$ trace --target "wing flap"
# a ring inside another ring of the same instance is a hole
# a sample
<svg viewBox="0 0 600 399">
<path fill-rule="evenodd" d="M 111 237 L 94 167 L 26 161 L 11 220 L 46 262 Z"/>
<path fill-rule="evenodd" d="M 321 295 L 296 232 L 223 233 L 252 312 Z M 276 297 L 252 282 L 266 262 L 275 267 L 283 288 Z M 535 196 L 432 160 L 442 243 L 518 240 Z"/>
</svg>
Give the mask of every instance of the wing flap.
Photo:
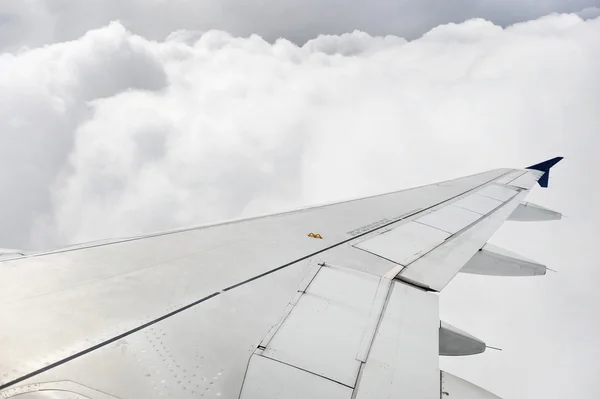
<svg viewBox="0 0 600 399">
<path fill-rule="evenodd" d="M 306 291 L 299 299 L 293 309 L 263 350 L 262 355 L 297 368 L 316 374 L 353 388 L 357 377 L 360 365 L 356 357 L 364 330 L 367 325 L 371 306 L 376 294 L 379 278 L 349 269 L 324 266 L 320 270 Z"/>
<path fill-rule="evenodd" d="M 396 398 L 439 398 L 439 383 L 438 358 L 439 342 L 438 333 L 439 327 L 438 296 L 432 294 L 398 281 L 394 281 L 378 330 L 370 350 L 368 358 L 361 371 L 361 376 L 356 389 L 356 399 Z"/>
</svg>

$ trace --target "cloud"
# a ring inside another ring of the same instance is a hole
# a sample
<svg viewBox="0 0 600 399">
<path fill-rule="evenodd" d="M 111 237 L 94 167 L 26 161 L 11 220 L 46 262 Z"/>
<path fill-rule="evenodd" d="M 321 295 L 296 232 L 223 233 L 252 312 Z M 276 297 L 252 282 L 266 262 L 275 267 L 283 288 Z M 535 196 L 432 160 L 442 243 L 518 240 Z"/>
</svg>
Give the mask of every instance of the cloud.
<svg viewBox="0 0 600 399">
<path fill-rule="evenodd" d="M 550 196 L 538 189 L 528 198 L 568 214 L 575 222 L 562 230 L 520 226 L 499 235 L 509 248 L 535 259 L 563 265 L 565 277 L 540 293 L 541 298 L 527 302 L 527 310 L 550 306 L 568 325 L 587 326 L 584 313 L 557 299 L 575 295 L 582 286 L 587 294 L 573 303 L 598 303 L 590 285 L 598 276 L 593 248 L 600 224 L 599 191 L 593 186 L 600 127 L 600 79 L 600 18 L 585 19 L 575 14 L 555 14 L 503 28 L 483 19 L 440 25 L 412 42 L 396 36 L 373 36 L 360 31 L 338 35 L 319 35 L 301 46 L 282 39 L 271 43 L 256 35 L 243 38 L 220 31 L 198 32 L 179 30 L 158 41 L 133 34 L 115 22 L 70 41 L 0 55 L 0 247 L 45 247 L 108 237 L 123 236 L 279 210 L 302 205 L 376 193 L 438 181 L 497 167 L 528 165 L 558 154 L 567 158 L 553 173 L 554 190 Z M 544 338 L 528 349 L 510 341 L 531 359 L 542 356 L 540 373 L 511 373 L 512 385 L 496 379 L 494 373 L 473 376 L 483 384 L 520 397 L 530 375 L 536 382 L 530 397 L 549 396 L 561 390 L 539 378 L 559 379 L 562 368 L 552 367 L 542 343 L 559 343 L 569 349 L 569 339 L 579 339 L 575 330 L 555 331 L 556 319 L 543 317 Z M 516 319 L 477 308 L 471 314 L 446 311 L 450 321 L 475 333 L 492 320 L 498 323 Z M 507 285 L 483 291 L 486 281 L 458 278 L 454 292 L 469 288 L 495 303 L 506 297 Z M 574 367 L 569 373 L 571 381 L 583 381 L 573 354 L 561 350 L 561 357 Z M 516 318 L 530 332 L 538 321 L 522 310 Z M 583 343 L 590 335 L 581 334 L 586 339 L 573 347 L 576 353 L 593 362 Z M 519 285 L 520 299 L 544 285 Z M 523 357 L 507 351 L 505 369 Z M 575 383 L 566 388 L 579 389 L 584 397 L 588 386 Z M 566 248 L 564 252 L 547 250 L 547 245 Z M 522 304 L 515 299 L 506 310 L 510 311 Z M 444 299 L 452 304 L 452 289 Z M 485 370 L 487 357 L 477 363 Z M 519 342 L 533 343 L 534 335 Z M 492 338 L 495 330 L 482 330 Z"/>
<path fill-rule="evenodd" d="M 394 36 L 374 37 L 359 31 L 339 36 L 322 35 L 300 46 L 283 39 L 271 44 L 259 37 L 239 38 L 218 30 L 200 34 L 178 31 L 159 43 L 132 34 L 117 23 L 88 33 L 78 40 L 2 56 L 2 128 L 4 139 L 2 184 L 11 192 L 2 205 L 2 246 L 46 246 L 146 232 L 278 210 L 284 208 L 389 190 L 469 173 L 487 167 L 528 164 L 555 154 L 568 155 L 583 146 L 594 145 L 600 119 L 593 104 L 598 104 L 600 89 L 595 75 L 600 65 L 597 36 L 600 20 L 583 20 L 574 14 L 554 15 L 503 28 L 481 19 L 436 27 L 419 39 L 409 42 Z M 414 173 L 411 165 L 445 165 Z M 593 193 L 581 201 L 591 204 L 599 198 Z M 569 140 L 575 134 L 585 141 Z"/>
<path fill-rule="evenodd" d="M 148 50 L 143 41 L 136 40 L 118 24 L 112 24 L 106 28 L 88 33 L 78 40 L 23 52 L 18 55 L 0 54 L 0 135 L 2 142 L 0 149 L 0 184 L 3 194 L 0 201 L 0 212 L 2 223 L 0 231 L 0 242 L 7 247 L 30 245 L 30 229 L 37 219 L 53 213 L 49 189 L 65 165 L 65 161 L 72 149 L 77 127 L 91 115 L 88 101 L 104 97 L 109 97 L 130 89 L 147 90 L 158 90 L 166 84 L 166 75 L 161 64 Z"/>
<path fill-rule="evenodd" d="M 580 12 L 583 18 L 591 18 L 600 4 L 599 0 L 539 0 L 535 1 L 501 0 L 458 0 L 451 2 L 440 0 L 425 0 L 417 2 L 389 0 L 357 0 L 350 2 L 311 0 L 271 0 L 251 1 L 229 0 L 200 0 L 196 1 L 180 0 L 89 0 L 85 1 L 63 0 L 22 0 L 12 2 L 8 1 L 0 3 L 0 50 L 17 51 L 21 46 L 36 47 L 46 44 L 76 39 L 92 29 L 100 28 L 112 21 L 119 20 L 132 32 L 153 40 L 161 40 L 174 31 L 183 29 L 196 31 L 223 30 L 238 36 L 257 34 L 271 42 L 283 37 L 300 45 L 320 34 L 338 35 L 358 30 L 377 36 L 393 35 L 413 40 L 438 25 L 451 22 L 458 23 L 474 18 L 482 18 L 504 26 L 537 18 L 553 12 L 563 13 Z"/>
<path fill-rule="evenodd" d="M 592 19 L 597 18 L 600 14 L 600 7 L 587 7 L 576 13 L 582 18 L 587 19 Z"/>
</svg>

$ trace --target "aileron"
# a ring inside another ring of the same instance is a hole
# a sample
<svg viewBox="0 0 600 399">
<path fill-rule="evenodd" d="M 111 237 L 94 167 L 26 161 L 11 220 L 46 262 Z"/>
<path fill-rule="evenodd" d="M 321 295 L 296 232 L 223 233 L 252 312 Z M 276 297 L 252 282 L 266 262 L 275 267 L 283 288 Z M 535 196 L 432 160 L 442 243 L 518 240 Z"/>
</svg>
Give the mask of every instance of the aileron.
<svg viewBox="0 0 600 399">
<path fill-rule="evenodd" d="M 413 222 L 408 222 L 384 233 L 365 240 L 355 245 L 356 247 L 387 259 L 400 265 L 408 265 L 418 258 L 450 237 L 450 233 L 441 230 L 421 223 Z"/>
<path fill-rule="evenodd" d="M 467 229 L 449 239 L 401 271 L 397 277 L 401 279 L 406 279 L 433 290 L 440 291 L 445 287 L 460 270 L 486 242 L 516 208 L 527 192 L 522 192 L 491 214 L 485 217 Z"/>
<path fill-rule="evenodd" d="M 470 225 L 482 217 L 482 215 L 476 212 L 450 204 L 416 219 L 415 221 L 446 232 L 450 234 L 454 234 Z"/>
<path fill-rule="evenodd" d="M 516 195 L 517 191 L 511 188 L 500 186 L 495 184 L 491 184 L 478 191 L 477 190 L 477 194 L 484 196 L 504 202 L 510 199 Z"/>
<path fill-rule="evenodd" d="M 466 209 L 483 215 L 487 214 L 491 212 L 503 204 L 503 201 L 488 197 L 477 193 L 474 193 L 457 201 L 453 203 L 454 206 Z"/>
</svg>

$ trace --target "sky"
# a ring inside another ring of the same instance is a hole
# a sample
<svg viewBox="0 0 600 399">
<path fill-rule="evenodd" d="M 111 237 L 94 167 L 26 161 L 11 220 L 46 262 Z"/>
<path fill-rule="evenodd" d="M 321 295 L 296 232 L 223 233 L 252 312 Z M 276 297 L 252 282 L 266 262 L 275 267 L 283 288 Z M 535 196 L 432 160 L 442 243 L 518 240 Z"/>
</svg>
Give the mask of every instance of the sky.
<svg viewBox="0 0 600 399">
<path fill-rule="evenodd" d="M 600 391 L 593 383 L 600 350 L 595 341 L 600 298 L 594 284 L 600 277 L 596 264 L 595 238 L 600 232 L 600 190 L 595 186 L 600 128 L 600 1 L 454 1 L 358 1 L 348 4 L 337 1 L 185 1 L 135 0 L 39 1 L 0 2 L 0 248 L 42 249 L 102 238 L 125 236 L 277 211 L 426 184 L 501 167 L 523 167 L 558 155 L 566 158 L 552 171 L 549 190 L 535 189 L 527 200 L 564 212 L 569 218 L 554 223 L 506 223 L 490 242 L 546 264 L 559 272 L 532 279 L 458 276 L 441 295 L 441 317 L 504 350 L 458 359 L 441 359 L 443 368 L 507 398 L 538 398 L 591 397 Z"/>
</svg>

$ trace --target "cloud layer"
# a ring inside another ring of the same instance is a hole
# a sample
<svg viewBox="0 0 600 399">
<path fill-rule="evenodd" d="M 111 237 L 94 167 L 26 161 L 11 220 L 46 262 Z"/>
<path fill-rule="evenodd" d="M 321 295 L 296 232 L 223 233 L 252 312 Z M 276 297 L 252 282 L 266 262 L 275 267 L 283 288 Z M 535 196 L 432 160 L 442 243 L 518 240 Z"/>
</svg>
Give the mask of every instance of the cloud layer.
<svg viewBox="0 0 600 399">
<path fill-rule="evenodd" d="M 355 0 L 351 2 L 306 0 L 245 0 L 169 0 L 20 0 L 0 2 L 0 50 L 14 51 L 23 46 L 36 47 L 41 45 L 76 39 L 90 30 L 103 27 L 111 21 L 119 20 L 132 32 L 153 40 L 161 40 L 174 31 L 184 29 L 204 32 L 215 29 L 227 31 L 236 36 L 246 36 L 257 34 L 271 42 L 283 37 L 300 45 L 320 34 L 343 34 L 357 29 L 373 35 L 395 35 L 413 40 L 438 25 L 450 22 L 459 23 L 472 18 L 484 18 L 502 26 L 530 20 L 555 12 L 564 13 L 579 12 L 583 18 L 595 18 L 600 10 L 600 0 L 540 0 L 523 2 L 518 0 L 457 0 L 450 2 L 442 0 L 403 1 L 391 0 Z"/>
<path fill-rule="evenodd" d="M 496 321 L 518 320 L 524 331 L 533 331 L 535 322 L 546 328 L 543 340 L 533 336 L 519 337 L 521 342 L 537 344 L 523 349 L 526 357 L 543 358 L 548 364 L 543 373 L 553 373 L 544 344 L 558 344 L 575 352 L 556 352 L 573 367 L 579 357 L 595 361 L 586 330 L 585 304 L 599 301 L 590 284 L 600 278 L 593 265 L 594 238 L 600 233 L 599 191 L 589 184 L 595 170 L 600 127 L 600 22 L 589 9 L 583 18 L 575 14 L 551 15 L 505 28 L 483 19 L 438 26 L 412 42 L 396 36 L 374 36 L 361 32 L 318 36 L 300 47 L 287 39 L 270 43 L 258 36 L 240 38 L 221 31 L 178 31 L 157 42 L 134 34 L 115 22 L 70 41 L 0 55 L 0 247 L 39 248 L 102 238 L 130 235 L 386 191 L 447 179 L 496 167 L 528 165 L 559 154 L 568 158 L 552 175 L 560 188 L 550 198 L 538 189 L 530 199 L 565 212 L 576 222 L 559 231 L 520 227 L 509 247 L 536 259 L 568 265 L 564 277 L 527 304 L 527 309 L 550 306 L 569 325 L 581 328 L 549 333 L 557 325 L 553 318 L 534 319 L 525 311 L 518 315 L 495 313 Z M 547 374 L 527 374 L 517 367 L 510 376 L 511 385 L 490 378 L 486 385 L 523 397 L 529 377 L 536 382 L 530 397 L 538 396 Z M 452 290 L 470 289 L 504 306 L 508 285 L 496 285 L 496 293 L 481 280 L 458 279 Z M 483 327 L 491 324 L 477 321 L 487 313 L 479 308 L 471 314 L 446 311 L 460 327 Z M 549 252 L 531 241 L 567 249 L 554 259 L 543 259 Z M 577 396 L 573 390 L 550 385 L 556 397 Z M 584 381 L 585 371 L 572 367 L 568 378 Z M 518 285 L 522 299 L 540 286 Z M 570 303 L 556 300 L 572 296 L 579 305 L 574 312 Z M 576 383 L 582 397 L 591 387 Z M 492 363 L 508 369 L 516 363 L 503 364 L 496 359 Z M 450 289 L 445 303 L 453 303 Z M 506 359 L 520 359 L 508 353 Z"/>
<path fill-rule="evenodd" d="M 574 151 L 593 142 L 600 123 L 598 112 L 600 85 L 595 73 L 600 67 L 599 39 L 600 19 L 585 21 L 575 15 L 553 15 L 504 29 L 481 19 L 437 27 L 411 43 L 395 36 L 375 37 L 357 31 L 339 36 L 319 36 L 300 47 L 284 39 L 271 44 L 256 36 L 241 39 L 217 30 L 206 33 L 178 32 L 157 43 L 132 34 L 116 23 L 88 33 L 78 40 L 0 57 L 2 156 L 1 184 L 7 189 L 1 206 L 3 247 L 56 244 L 137 233 L 276 210 L 280 208 L 387 190 L 468 173 L 487 167 L 528 164 L 551 155 Z M 433 165 L 429 170 L 413 171 L 413 165 Z M 581 201 L 597 201 L 595 195 Z"/>
</svg>

